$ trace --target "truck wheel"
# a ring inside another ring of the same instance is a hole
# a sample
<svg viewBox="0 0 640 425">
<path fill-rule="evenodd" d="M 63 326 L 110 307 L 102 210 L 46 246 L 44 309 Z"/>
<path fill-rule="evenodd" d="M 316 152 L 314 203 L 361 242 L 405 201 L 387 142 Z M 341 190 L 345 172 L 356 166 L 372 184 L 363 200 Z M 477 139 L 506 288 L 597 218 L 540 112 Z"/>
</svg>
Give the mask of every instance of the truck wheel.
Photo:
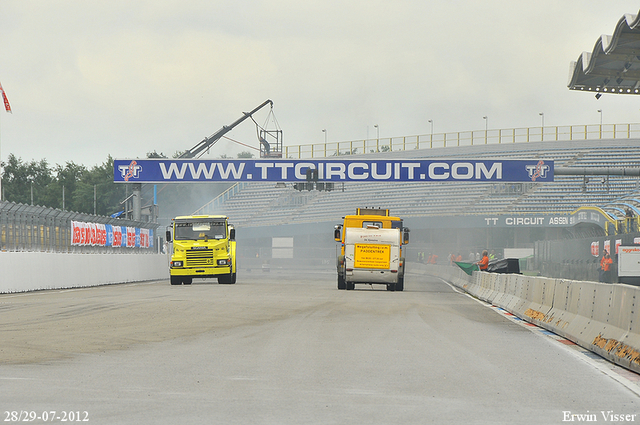
<svg viewBox="0 0 640 425">
<path fill-rule="evenodd" d="M 354 290 L 355 288 L 355 283 L 351 282 L 346 282 L 346 290 Z"/>
<path fill-rule="evenodd" d="M 343 276 L 339 274 L 338 277 L 338 279 L 337 286 L 339 290 L 345 290 L 346 288 L 346 284 L 345 280 Z"/>
<path fill-rule="evenodd" d="M 386 290 L 388 291 L 392 291 L 396 288 L 394 288 L 394 284 L 387 284 L 386 286 Z"/>
<path fill-rule="evenodd" d="M 235 274 L 231 273 L 227 275 L 220 275 L 218 278 L 218 283 L 221 284 L 230 284 L 235 283 L 234 275 Z"/>
<path fill-rule="evenodd" d="M 179 276 L 171 276 L 170 279 L 171 285 L 181 285 L 182 282 Z"/>
<path fill-rule="evenodd" d="M 190 277 L 188 277 L 183 279 L 182 283 L 186 285 L 190 285 L 192 282 L 192 278 Z"/>
<path fill-rule="evenodd" d="M 398 280 L 396 284 L 395 285 L 395 290 L 398 291 L 403 291 L 404 287 L 404 269 L 405 259 L 404 257 L 400 259 L 400 261 L 403 265 L 399 271 L 398 269 Z"/>
<path fill-rule="evenodd" d="M 231 282 L 229 283 L 234 284 L 236 283 L 236 273 L 235 271 L 232 275 L 231 280 Z"/>
</svg>

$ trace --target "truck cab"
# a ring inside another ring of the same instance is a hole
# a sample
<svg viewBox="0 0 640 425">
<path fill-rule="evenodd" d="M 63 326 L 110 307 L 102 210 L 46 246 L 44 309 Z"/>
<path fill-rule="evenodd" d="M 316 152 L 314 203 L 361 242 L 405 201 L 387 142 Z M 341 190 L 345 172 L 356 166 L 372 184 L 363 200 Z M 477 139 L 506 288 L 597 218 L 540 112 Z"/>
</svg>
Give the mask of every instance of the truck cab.
<svg viewBox="0 0 640 425">
<path fill-rule="evenodd" d="M 337 253 L 337 259 L 338 289 L 354 290 L 356 284 L 381 284 L 386 285 L 386 289 L 392 291 L 403 291 L 405 267 L 404 247 L 409 241 L 409 228 L 404 228 L 402 219 L 390 216 L 388 209 L 357 208 L 355 215 L 348 215 L 343 218 L 343 224 L 335 226 L 334 235 L 335 242 L 340 242 L 340 249 Z"/>
<path fill-rule="evenodd" d="M 236 283 L 236 251 L 235 230 L 233 226 L 228 223 L 228 217 L 221 215 L 201 215 L 197 216 L 183 216 L 177 217 L 172 220 L 171 230 L 167 230 L 166 235 L 167 242 L 172 242 L 170 268 L 171 285 L 190 284 L 194 278 L 217 278 L 219 284 L 232 284 Z"/>
</svg>

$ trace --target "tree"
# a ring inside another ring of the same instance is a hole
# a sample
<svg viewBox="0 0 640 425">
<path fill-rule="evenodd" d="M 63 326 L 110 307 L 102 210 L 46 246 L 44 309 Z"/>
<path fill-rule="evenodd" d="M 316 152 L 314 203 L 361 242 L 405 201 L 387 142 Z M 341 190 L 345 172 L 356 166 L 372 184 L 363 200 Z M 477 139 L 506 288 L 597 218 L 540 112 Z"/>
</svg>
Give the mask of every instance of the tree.
<svg viewBox="0 0 640 425">
<path fill-rule="evenodd" d="M 148 152 L 146 155 L 146 157 L 150 159 L 161 158 L 167 158 L 167 156 L 162 153 L 157 153 L 155 149 L 153 152 Z M 176 153 L 178 153 L 177 151 Z"/>
<path fill-rule="evenodd" d="M 47 188 L 52 182 L 51 170 L 46 160 L 34 161 L 26 163 L 12 154 L 10 154 L 6 163 L 3 163 L 3 171 L 2 175 L 3 187 L 3 199 L 12 202 L 30 204 L 32 189 L 33 187 L 33 198 L 34 204 L 45 205 L 46 201 Z"/>
<path fill-rule="evenodd" d="M 80 182 L 84 179 L 88 169 L 83 165 L 76 164 L 72 161 L 67 163 L 64 167 L 57 164 L 55 169 L 56 175 L 56 184 L 52 185 L 55 189 L 54 193 L 50 194 L 52 198 L 51 204 L 46 206 L 57 208 L 63 208 L 66 210 L 88 213 L 93 211 L 93 207 L 89 210 L 80 208 L 82 204 L 76 197 L 76 188 Z"/>
<path fill-rule="evenodd" d="M 12 202 L 30 204 L 32 187 L 34 204 L 49 207 L 88 213 L 94 213 L 94 187 L 96 194 L 96 213 L 102 215 L 109 215 L 117 211 L 120 207 L 120 202 L 124 197 L 124 188 L 117 185 L 113 182 L 113 159 L 109 156 L 103 164 L 96 166 L 89 170 L 84 166 L 68 161 L 65 166 L 57 165 L 51 168 L 45 160 L 25 162 L 11 154 L 4 165 L 2 175 L 3 183 L 4 199 Z"/>
<path fill-rule="evenodd" d="M 64 165 L 49 166 L 46 160 L 24 162 L 11 153 L 4 164 L 2 172 L 4 199 L 12 202 L 30 204 L 32 186 L 34 195 L 34 204 L 90 214 L 94 214 L 94 192 L 96 196 L 95 210 L 98 215 L 110 215 L 123 209 L 122 202 L 131 191 L 129 183 L 113 183 L 114 161 L 110 155 L 105 162 L 90 169 L 74 162 L 68 162 Z M 189 214 L 205 204 L 232 185 L 232 183 L 213 182 L 200 184 L 176 183 L 158 185 L 142 184 L 142 206 L 153 204 L 154 185 L 156 186 L 161 217 L 167 221 L 178 215 Z M 155 151 L 147 153 L 148 158 L 165 158 L 164 154 Z"/>
<path fill-rule="evenodd" d="M 110 215 L 122 209 L 120 203 L 124 198 L 125 191 L 124 186 L 113 182 L 114 160 L 109 155 L 107 159 L 103 164 L 95 166 L 90 170 L 86 170 L 77 183 L 73 195 L 73 204 L 74 210 L 89 213 L 94 213 L 94 194 L 95 192 L 96 206 L 95 210 L 98 215 Z"/>
</svg>

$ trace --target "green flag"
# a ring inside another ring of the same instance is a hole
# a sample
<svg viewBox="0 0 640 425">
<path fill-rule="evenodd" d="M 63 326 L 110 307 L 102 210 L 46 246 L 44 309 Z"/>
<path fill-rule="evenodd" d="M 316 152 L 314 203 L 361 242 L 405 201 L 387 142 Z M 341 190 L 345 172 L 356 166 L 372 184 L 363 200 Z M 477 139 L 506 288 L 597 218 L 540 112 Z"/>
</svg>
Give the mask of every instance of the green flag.
<svg viewBox="0 0 640 425">
<path fill-rule="evenodd" d="M 474 271 L 479 271 L 479 267 L 477 264 L 473 263 L 459 262 L 455 262 L 455 264 L 459 266 L 465 273 L 471 276 L 473 272 Z"/>
</svg>

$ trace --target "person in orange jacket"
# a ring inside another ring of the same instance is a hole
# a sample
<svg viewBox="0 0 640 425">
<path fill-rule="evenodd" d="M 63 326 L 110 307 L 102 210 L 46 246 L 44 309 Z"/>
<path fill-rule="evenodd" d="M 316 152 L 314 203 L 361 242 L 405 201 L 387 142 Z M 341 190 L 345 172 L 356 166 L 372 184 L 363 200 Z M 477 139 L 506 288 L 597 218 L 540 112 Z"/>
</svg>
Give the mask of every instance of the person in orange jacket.
<svg viewBox="0 0 640 425">
<path fill-rule="evenodd" d="M 480 271 L 486 271 L 488 267 L 489 261 L 488 252 L 487 250 L 483 250 L 482 257 L 480 261 L 476 262 L 476 263 L 479 267 Z"/>
<path fill-rule="evenodd" d="M 604 252 L 603 256 L 601 260 L 602 280 L 602 282 L 609 283 L 610 283 L 610 271 L 613 261 L 610 256 L 608 252 L 609 251 L 604 250 Z"/>
</svg>

